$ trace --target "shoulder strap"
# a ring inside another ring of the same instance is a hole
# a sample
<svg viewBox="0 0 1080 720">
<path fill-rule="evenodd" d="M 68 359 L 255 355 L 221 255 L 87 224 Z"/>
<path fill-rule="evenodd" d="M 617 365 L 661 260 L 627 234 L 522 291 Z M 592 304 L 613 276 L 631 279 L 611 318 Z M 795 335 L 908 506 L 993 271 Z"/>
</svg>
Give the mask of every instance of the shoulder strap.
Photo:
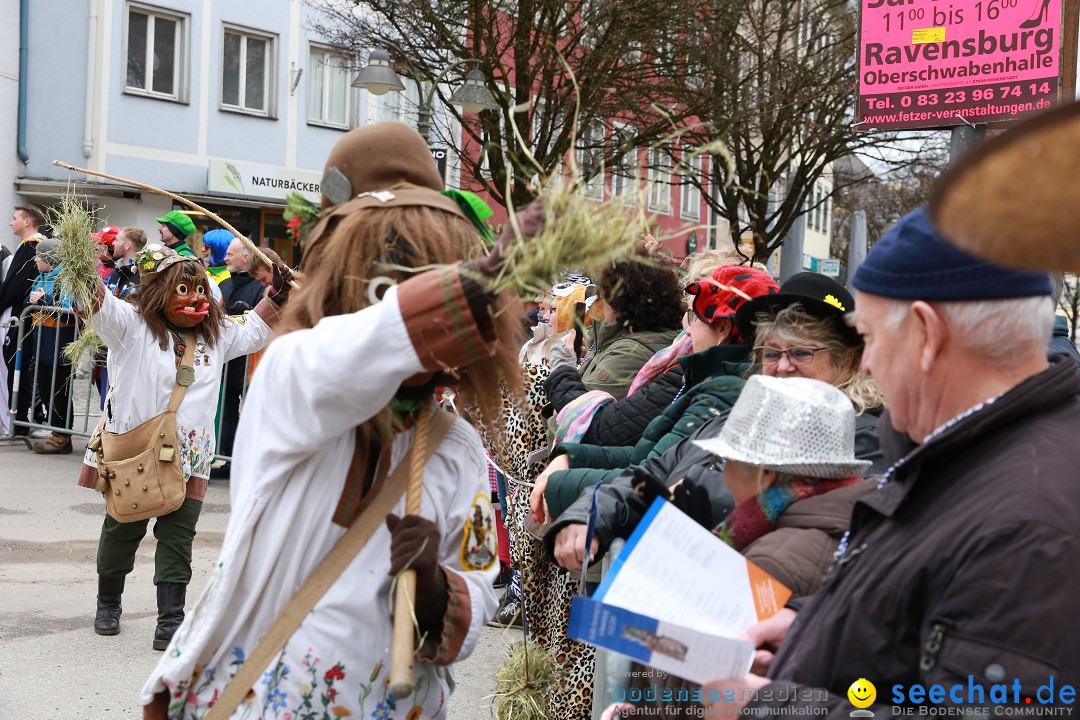
<svg viewBox="0 0 1080 720">
<path fill-rule="evenodd" d="M 177 378 L 171 393 L 166 412 L 176 412 L 193 378 L 193 370 L 194 344 L 195 334 L 187 330 L 184 335 L 185 349 L 180 364 L 177 369 Z M 191 380 L 184 385 L 181 380 L 184 375 Z"/>
<path fill-rule="evenodd" d="M 327 590 L 333 585 L 379 527 L 404 494 L 407 487 L 410 463 L 407 458 L 402 458 L 373 501 L 335 544 L 280 613 L 236 674 L 227 685 L 205 720 L 228 720 L 266 669 Z M 440 409 L 431 418 L 427 448 L 423 448 L 425 462 L 434 453 L 454 422 L 454 416 Z M 411 453 L 422 451 L 413 446 Z"/>
</svg>

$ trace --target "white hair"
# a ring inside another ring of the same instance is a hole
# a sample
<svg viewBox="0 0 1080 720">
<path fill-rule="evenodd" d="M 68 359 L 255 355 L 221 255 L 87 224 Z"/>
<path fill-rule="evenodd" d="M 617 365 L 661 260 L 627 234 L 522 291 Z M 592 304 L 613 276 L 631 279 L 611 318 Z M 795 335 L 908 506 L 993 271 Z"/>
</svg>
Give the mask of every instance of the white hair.
<svg viewBox="0 0 1080 720">
<path fill-rule="evenodd" d="M 1054 304 L 1051 296 L 1032 296 L 1028 297 L 975 301 L 957 301 L 933 303 L 962 345 L 998 367 L 1012 367 L 1029 358 L 1034 351 L 1046 354 L 1051 337 L 1054 318 Z M 889 330 L 895 331 L 907 315 L 912 301 L 890 299 L 885 322 Z"/>
</svg>

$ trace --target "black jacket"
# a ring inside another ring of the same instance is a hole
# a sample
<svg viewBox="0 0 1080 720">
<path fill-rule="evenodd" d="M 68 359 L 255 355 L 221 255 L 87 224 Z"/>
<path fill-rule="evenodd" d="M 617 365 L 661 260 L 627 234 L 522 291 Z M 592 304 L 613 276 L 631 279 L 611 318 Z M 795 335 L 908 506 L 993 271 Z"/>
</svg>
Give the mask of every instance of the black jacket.
<svg viewBox="0 0 1080 720">
<path fill-rule="evenodd" d="M 240 314 L 255 307 L 264 295 L 266 288 L 247 272 L 238 272 L 232 274 L 220 284 L 225 308 L 227 314 Z"/>
<path fill-rule="evenodd" d="M 845 694 L 855 678 L 867 678 L 878 688 L 878 703 L 869 708 L 880 718 L 894 717 L 892 705 L 912 705 L 909 695 L 894 704 L 894 686 L 962 686 L 961 698 L 967 703 L 969 681 L 984 688 L 985 700 L 974 705 L 992 706 L 988 693 L 994 684 L 1008 685 L 1011 710 L 1014 679 L 1020 683 L 1019 709 L 1039 709 L 1035 693 L 1053 677 L 1055 689 L 1080 682 L 1080 626 L 1075 617 L 1080 588 L 1080 444 L 1075 440 L 1080 421 L 1080 380 L 1072 362 L 1055 355 L 1049 367 L 917 448 L 882 420 L 883 447 L 912 448 L 895 467 L 888 482 L 856 503 L 849 537 L 821 590 L 806 601 L 771 667 L 770 701 L 750 703 L 778 708 L 785 705 L 828 706 L 830 718 L 847 718 L 851 708 Z M 828 701 L 777 700 L 777 694 L 805 685 L 828 690 Z M 800 710 L 790 707 L 777 714 L 796 714 Z M 957 704 L 947 694 L 945 705 Z"/>
<path fill-rule="evenodd" d="M 660 455 L 647 460 L 640 468 L 669 487 L 684 479 L 706 487 L 709 496 L 713 523 L 718 525 L 734 507 L 733 499 L 725 483 L 723 471 L 711 453 L 694 444 L 695 440 L 717 436 L 728 417 L 730 410 L 721 413 Z M 636 480 L 633 468 L 628 468 L 617 478 L 597 491 L 598 511 L 594 535 L 599 543 L 598 558 L 604 554 L 614 539 L 629 537 L 647 510 L 652 498 L 643 498 L 634 491 Z M 871 411 L 856 417 L 854 457 L 861 460 L 871 460 L 874 464 L 867 470 L 867 474 L 880 474 L 887 468 L 878 440 L 878 411 Z M 571 523 L 587 524 L 593 491 L 589 486 L 571 506 L 560 515 L 544 536 L 544 544 L 549 558 L 553 559 L 555 537 L 562 528 Z"/>
<path fill-rule="evenodd" d="M 1080 372 L 1080 353 L 1070 339 L 1069 326 L 1068 320 L 1064 317 L 1060 316 L 1055 316 L 1052 336 L 1048 350 L 1049 354 L 1060 353 L 1064 353 L 1070 358 Z"/>
<path fill-rule="evenodd" d="M 666 408 L 676 396 L 683 384 L 683 370 L 681 365 L 677 364 L 665 373 L 645 384 L 634 394 L 603 406 L 596 411 L 587 431 L 579 442 L 586 444 L 616 446 L 633 445 L 641 438 L 646 426 Z M 546 384 L 546 392 L 556 415 L 568 404 L 588 391 L 576 369 L 569 365 L 554 368 Z"/>
<path fill-rule="evenodd" d="M 37 244 L 42 238 L 38 236 L 34 236 L 21 242 L 15 251 L 7 274 L 0 283 L 0 313 L 10 307 L 12 312 L 11 317 L 16 320 L 26 306 L 29 293 L 38 271 L 34 261 Z"/>
</svg>

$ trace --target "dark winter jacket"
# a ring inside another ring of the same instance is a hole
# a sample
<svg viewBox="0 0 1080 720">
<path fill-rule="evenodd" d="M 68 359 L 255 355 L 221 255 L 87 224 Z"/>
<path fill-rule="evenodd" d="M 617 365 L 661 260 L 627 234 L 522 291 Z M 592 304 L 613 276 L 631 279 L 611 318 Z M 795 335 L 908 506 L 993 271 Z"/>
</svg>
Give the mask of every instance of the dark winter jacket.
<svg viewBox="0 0 1080 720">
<path fill-rule="evenodd" d="M 669 487 L 684 479 L 706 487 L 711 503 L 711 512 L 714 525 L 722 522 L 734 507 L 734 501 L 724 479 L 723 469 L 712 454 L 694 444 L 695 440 L 714 437 L 719 433 L 730 412 L 725 410 L 658 456 L 654 456 L 640 465 L 642 470 Z M 597 492 L 598 511 L 595 532 L 600 548 L 597 557 L 603 556 L 615 538 L 628 538 L 647 510 L 651 499 L 641 497 L 635 491 L 636 480 L 633 468 L 628 468 Z M 856 417 L 854 454 L 857 459 L 873 461 L 866 475 L 880 474 L 887 468 L 878 439 L 879 410 L 864 413 Z M 580 495 L 557 519 L 545 535 L 544 542 L 549 558 L 553 559 L 554 540 L 560 530 L 571 523 L 587 524 L 593 486 L 584 486 Z"/>
<path fill-rule="evenodd" d="M 1049 367 L 917 447 L 893 431 L 882 418 L 883 445 L 913 448 L 895 466 L 883 488 L 860 499 L 853 512 L 850 535 L 821 590 L 804 603 L 769 672 L 775 681 L 763 689 L 773 698 L 750 703 L 750 714 L 772 714 L 755 706 L 771 706 L 777 715 L 812 713 L 827 705 L 831 718 L 847 718 L 851 708 L 845 696 L 853 678 L 867 678 L 878 687 L 878 702 L 869 708 L 881 719 L 895 717 L 893 705 L 913 705 L 906 689 L 942 685 L 945 705 L 957 704 L 950 689 L 961 686 L 960 698 L 967 703 L 970 685 L 982 685 L 984 700 L 974 705 L 989 706 L 992 685 L 1007 685 L 1010 709 L 1037 708 L 1037 689 L 1053 681 L 1055 689 L 1080 682 L 1080 624 L 1076 620 L 1076 605 L 1080 592 L 1080 481 L 1080 444 L 1075 440 L 1080 421 L 1080 380 L 1071 361 L 1055 355 Z M 828 699 L 780 701 L 777 696 L 801 686 L 827 689 Z M 904 702 L 892 702 L 896 684 L 904 687 Z M 1013 701 L 1013 683 L 1019 684 L 1019 699 Z"/>
<path fill-rule="evenodd" d="M 1052 336 L 1048 350 L 1049 354 L 1059 353 L 1063 353 L 1069 356 L 1080 371 L 1080 353 L 1072 342 L 1070 336 L 1068 320 L 1064 317 L 1060 316 L 1055 316 Z"/>
<path fill-rule="evenodd" d="M 604 323 L 594 322 L 592 326 L 593 347 L 592 354 L 578 369 L 579 380 L 590 390 L 600 390 L 608 393 L 618 400 L 624 398 L 636 374 L 655 352 L 668 346 L 677 334 L 677 330 L 632 333 L 621 323 Z M 550 399 L 552 392 L 560 392 L 549 382 L 547 386 Z"/>
<path fill-rule="evenodd" d="M 568 443 L 561 443 L 553 450 L 552 457 L 568 454 L 571 470 L 553 473 L 549 479 L 545 495 L 551 515 L 556 518 L 578 499 L 584 489 L 593 487 L 598 482 L 606 484 L 620 476 L 627 467 L 644 463 L 652 457 L 659 457 L 671 447 L 732 406 L 746 383 L 743 378 L 748 369 L 749 348 L 744 345 L 719 345 L 679 359 L 684 371 L 683 389 L 661 414 L 649 423 L 641 438 L 635 445 L 614 447 Z"/>
<path fill-rule="evenodd" d="M 241 314 L 246 310 L 253 309 L 262 298 L 266 288 L 252 276 L 245 272 L 238 272 L 232 274 L 220 284 L 226 314 Z"/>
<path fill-rule="evenodd" d="M 633 394 L 600 407 L 594 415 L 589 427 L 580 442 L 586 444 L 613 446 L 633 445 L 640 439 L 647 425 L 667 407 L 683 386 L 683 370 L 681 365 L 676 364 L 663 374 L 642 386 Z M 573 367 L 561 366 L 554 369 L 548 383 L 548 395 L 556 415 L 566 405 L 589 390 Z"/>
<path fill-rule="evenodd" d="M 0 280 L 0 314 L 10 307 L 12 320 L 17 320 L 21 312 L 25 309 L 32 284 L 38 273 L 35 259 L 37 244 L 43 237 L 36 235 L 21 242 L 16 249 L 5 277 Z"/>
<path fill-rule="evenodd" d="M 833 561 L 833 555 L 844 533 L 849 529 L 852 511 L 856 501 L 871 491 L 878 480 L 874 478 L 794 502 L 778 517 L 775 528 L 745 548 L 743 555 L 792 591 L 794 598 L 810 595 L 818 590 Z"/>
<path fill-rule="evenodd" d="M 140 276 L 136 267 L 133 263 L 128 263 L 124 262 L 116 265 L 113 270 L 105 281 L 106 286 L 113 295 L 118 298 L 124 299 L 139 286 Z"/>
</svg>

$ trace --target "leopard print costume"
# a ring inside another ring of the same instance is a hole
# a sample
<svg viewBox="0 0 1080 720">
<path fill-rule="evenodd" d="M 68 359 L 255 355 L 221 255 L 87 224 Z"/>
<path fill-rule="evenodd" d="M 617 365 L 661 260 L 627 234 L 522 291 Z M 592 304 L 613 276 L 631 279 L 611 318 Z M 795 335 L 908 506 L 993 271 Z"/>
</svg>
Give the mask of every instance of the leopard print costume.
<svg viewBox="0 0 1080 720">
<path fill-rule="evenodd" d="M 508 399 L 504 400 L 501 421 L 504 431 L 500 448 L 494 453 L 504 473 L 510 498 L 505 526 L 511 539 L 511 557 L 514 567 L 521 570 L 526 620 L 530 637 L 551 651 L 561 672 L 560 678 L 550 692 L 548 717 L 552 720 L 586 720 L 592 713 L 595 650 L 591 647 L 567 638 L 570 605 L 577 584 L 564 570 L 545 559 L 541 542 L 525 531 L 525 519 L 530 515 L 529 496 L 532 487 L 518 482 L 532 483 L 543 469 L 543 463 L 527 464 L 527 458 L 530 453 L 546 445 L 546 422 L 539 412 L 548 402 L 542 385 L 551 372 L 546 365 L 524 362 L 522 373 L 527 402 L 519 409 Z"/>
</svg>

